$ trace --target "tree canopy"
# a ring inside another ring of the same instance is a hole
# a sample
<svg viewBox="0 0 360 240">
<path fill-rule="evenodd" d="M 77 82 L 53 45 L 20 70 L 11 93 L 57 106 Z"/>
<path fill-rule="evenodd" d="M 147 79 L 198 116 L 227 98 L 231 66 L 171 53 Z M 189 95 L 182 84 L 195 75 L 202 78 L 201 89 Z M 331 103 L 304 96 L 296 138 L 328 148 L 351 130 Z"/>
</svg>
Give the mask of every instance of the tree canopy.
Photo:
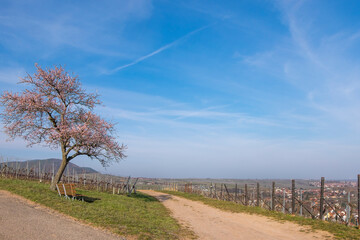
<svg viewBox="0 0 360 240">
<path fill-rule="evenodd" d="M 25 139 L 29 146 L 36 144 L 42 144 L 56 149 L 60 147 L 64 166 L 60 168 L 55 177 L 54 181 L 58 182 L 68 162 L 77 156 L 84 155 L 99 160 L 103 166 L 107 165 L 112 161 L 119 161 L 125 157 L 124 152 L 127 147 L 117 142 L 114 134 L 115 130 L 113 124 L 103 119 L 94 112 L 94 107 L 100 104 L 97 94 L 87 93 L 82 87 L 78 77 L 70 75 L 62 66 L 44 69 L 36 64 L 37 72 L 32 76 L 29 74 L 25 77 L 21 79 L 20 83 L 29 86 L 20 93 L 13 93 L 9 91 L 3 92 L 0 98 L 0 103 L 3 108 L 1 115 L 5 130 L 12 140 L 16 137 L 21 137 Z M 54 182 L 51 187 L 54 188 Z"/>
</svg>

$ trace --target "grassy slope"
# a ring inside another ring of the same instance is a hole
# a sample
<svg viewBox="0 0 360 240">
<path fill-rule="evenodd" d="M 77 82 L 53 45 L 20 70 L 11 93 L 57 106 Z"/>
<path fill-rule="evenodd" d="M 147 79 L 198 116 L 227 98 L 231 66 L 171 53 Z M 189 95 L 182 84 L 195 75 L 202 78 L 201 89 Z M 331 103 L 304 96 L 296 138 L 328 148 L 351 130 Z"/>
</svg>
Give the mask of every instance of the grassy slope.
<svg viewBox="0 0 360 240">
<path fill-rule="evenodd" d="M 222 201 L 214 199 L 206 198 L 200 195 L 180 192 L 168 191 L 163 191 L 163 192 L 196 201 L 199 201 L 205 204 L 224 210 L 234 212 L 238 212 L 263 215 L 277 220 L 284 221 L 289 221 L 294 222 L 298 224 L 306 226 L 310 226 L 314 230 L 323 230 L 328 232 L 334 235 L 338 239 L 360 239 L 360 230 L 353 227 L 348 227 L 344 225 L 306 218 L 285 214 L 279 212 L 271 211 L 258 207 L 250 207 L 239 204 L 232 202 Z"/>
<path fill-rule="evenodd" d="M 181 238 L 186 235 L 192 235 L 188 230 L 184 231 L 178 223 L 174 219 L 170 217 L 167 209 L 159 202 L 154 198 L 140 193 L 129 197 L 122 195 L 115 195 L 93 191 L 79 190 L 79 193 L 88 197 L 101 199 L 91 203 L 87 202 L 68 200 L 64 198 L 60 198 L 57 193 L 49 190 L 49 185 L 32 181 L 3 179 L 0 178 L 0 188 L 22 196 L 28 199 L 89 223 L 108 229 L 116 234 L 137 236 L 140 239 L 176 239 Z"/>
</svg>

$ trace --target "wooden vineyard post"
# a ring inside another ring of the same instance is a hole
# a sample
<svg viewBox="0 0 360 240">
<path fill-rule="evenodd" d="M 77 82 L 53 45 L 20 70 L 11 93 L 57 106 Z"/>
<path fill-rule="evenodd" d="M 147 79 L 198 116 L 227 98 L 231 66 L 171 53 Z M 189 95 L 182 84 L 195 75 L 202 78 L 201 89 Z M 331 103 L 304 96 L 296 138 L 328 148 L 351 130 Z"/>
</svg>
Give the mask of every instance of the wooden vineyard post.
<svg viewBox="0 0 360 240">
<path fill-rule="evenodd" d="M 252 193 L 252 206 L 255 206 L 255 189 L 253 186 Z"/>
<path fill-rule="evenodd" d="M 359 229 L 360 227 L 360 219 L 359 221 L 360 217 L 360 173 L 358 176 L 358 187 L 357 185 L 358 189 L 358 202 L 357 200 L 358 204 L 357 204 L 358 206 L 358 212 L 357 225 Z"/>
<path fill-rule="evenodd" d="M 247 184 L 245 184 L 245 203 L 246 207 L 248 204 L 248 191 Z"/>
<path fill-rule="evenodd" d="M 224 187 L 226 191 L 227 195 L 227 201 L 230 201 L 231 197 L 230 199 L 230 194 L 226 185 L 225 183 L 224 186 Z"/>
<path fill-rule="evenodd" d="M 283 209 L 282 210 L 285 215 L 286 212 L 286 207 L 285 209 L 286 203 L 286 196 L 285 187 L 283 190 Z"/>
<path fill-rule="evenodd" d="M 258 206 L 259 208 L 260 202 L 260 187 L 258 181 L 257 183 L 257 195 L 256 206 Z"/>
<path fill-rule="evenodd" d="M 304 215 L 303 214 L 303 204 L 300 204 L 300 216 Z M 301 203 L 303 200 L 302 193 L 302 189 L 300 189 L 300 199 Z"/>
<path fill-rule="evenodd" d="M 218 199 L 216 186 L 216 182 L 214 185 L 214 195 L 216 199 Z"/>
<path fill-rule="evenodd" d="M 235 193 L 234 200 L 235 204 L 237 201 L 237 197 L 238 193 L 237 184 L 235 184 Z"/>
<path fill-rule="evenodd" d="M 27 160 L 26 167 L 27 178 L 29 178 L 29 167 L 28 162 Z"/>
<path fill-rule="evenodd" d="M 41 164 L 39 160 L 38 164 L 39 162 L 38 176 L 40 181 L 41 179 Z"/>
<path fill-rule="evenodd" d="M 15 177 L 17 180 L 18 170 L 17 172 L 18 164 L 16 161 L 15 166 Z"/>
<path fill-rule="evenodd" d="M 272 203 L 271 206 L 271 210 L 273 210 L 274 212 L 275 208 L 275 182 L 272 182 L 272 188 L 271 203 Z"/>
<path fill-rule="evenodd" d="M 9 173 L 9 169 L 8 158 L 6 158 L 6 167 L 5 176 L 8 177 Z M 35 177 L 35 174 L 34 175 Z"/>
<path fill-rule="evenodd" d="M 295 214 L 295 181 L 293 178 L 292 183 L 292 198 L 291 209 L 292 207 L 291 213 L 294 214 Z"/>
<path fill-rule="evenodd" d="M 348 191 L 348 196 L 346 208 L 346 225 L 348 225 L 350 220 L 351 210 L 350 203 L 351 205 L 351 198 L 350 191 Z"/>
<path fill-rule="evenodd" d="M 321 221 L 323 219 L 323 215 L 324 203 L 324 181 L 325 181 L 324 177 L 321 177 L 320 195 L 320 207 L 319 212 L 320 210 L 320 214 L 319 216 Z"/>
<path fill-rule="evenodd" d="M 220 200 L 223 200 L 223 184 L 221 184 L 221 189 L 220 196 Z"/>
<path fill-rule="evenodd" d="M 53 161 L 52 166 L 52 182 L 55 176 L 55 168 L 54 164 L 55 164 Z"/>
</svg>

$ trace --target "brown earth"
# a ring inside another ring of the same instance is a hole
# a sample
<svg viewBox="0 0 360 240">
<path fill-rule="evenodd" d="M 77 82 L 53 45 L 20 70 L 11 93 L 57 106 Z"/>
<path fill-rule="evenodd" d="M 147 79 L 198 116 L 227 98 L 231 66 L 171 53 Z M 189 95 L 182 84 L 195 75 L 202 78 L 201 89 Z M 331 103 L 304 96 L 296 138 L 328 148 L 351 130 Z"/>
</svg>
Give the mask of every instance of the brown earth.
<svg viewBox="0 0 360 240">
<path fill-rule="evenodd" d="M 16 195 L 10 193 L 6 191 L 0 190 L 0 240 L 46 240 L 50 239 L 55 240 L 73 239 L 92 240 L 96 240 L 100 239 L 105 240 L 126 239 L 126 238 L 114 235 L 107 231 L 90 226 L 53 210 L 47 208 Z"/>
<path fill-rule="evenodd" d="M 142 190 L 142 192 L 148 194 L 157 198 L 171 211 L 174 218 L 187 227 L 194 231 L 199 238 L 209 240 L 215 239 L 222 240 L 308 240 L 315 239 L 319 240 L 324 239 L 333 239 L 329 233 L 321 231 L 309 232 L 310 229 L 293 223 L 287 222 L 281 223 L 263 216 L 238 213 L 226 212 L 209 206 L 199 202 L 193 201 L 175 196 L 149 190 Z"/>
</svg>

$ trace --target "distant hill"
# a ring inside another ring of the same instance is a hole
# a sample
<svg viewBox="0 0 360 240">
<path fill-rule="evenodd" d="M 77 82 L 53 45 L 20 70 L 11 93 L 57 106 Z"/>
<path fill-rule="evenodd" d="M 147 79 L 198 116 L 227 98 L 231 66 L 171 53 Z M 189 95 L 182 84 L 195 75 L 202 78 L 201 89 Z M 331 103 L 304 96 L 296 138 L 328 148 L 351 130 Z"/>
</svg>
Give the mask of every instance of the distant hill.
<svg viewBox="0 0 360 240">
<path fill-rule="evenodd" d="M 8 162 L 9 167 L 18 168 L 25 168 L 28 166 L 29 169 L 33 169 L 37 172 L 39 168 L 39 164 L 40 162 L 40 167 L 42 172 L 52 172 L 54 166 L 56 172 L 58 168 L 59 168 L 61 164 L 61 160 L 59 159 L 51 158 L 49 159 L 39 159 L 24 161 L 16 161 Z M 69 162 L 67 166 L 67 168 L 69 168 L 69 171 L 72 175 L 73 171 L 77 174 L 81 174 L 86 173 L 86 174 L 93 173 L 98 173 L 97 171 L 89 167 L 80 167 L 73 163 Z M 65 174 L 67 170 L 67 169 L 65 169 Z"/>
</svg>

